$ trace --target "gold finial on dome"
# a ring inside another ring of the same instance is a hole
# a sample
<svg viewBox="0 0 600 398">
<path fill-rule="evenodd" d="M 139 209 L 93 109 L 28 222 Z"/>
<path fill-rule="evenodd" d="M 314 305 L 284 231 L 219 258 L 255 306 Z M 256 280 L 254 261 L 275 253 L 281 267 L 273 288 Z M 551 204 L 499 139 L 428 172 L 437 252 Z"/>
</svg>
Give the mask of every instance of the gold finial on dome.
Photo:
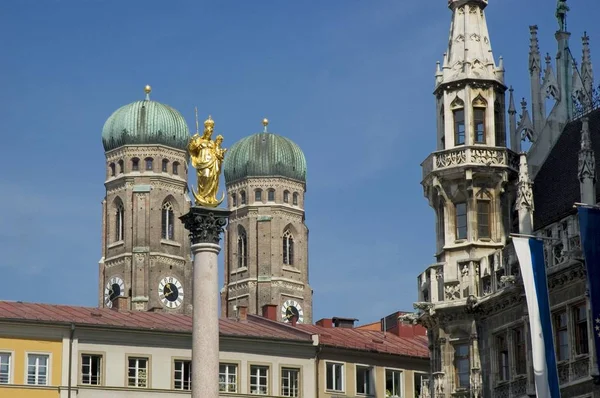
<svg viewBox="0 0 600 398">
<path fill-rule="evenodd" d="M 152 90 L 151 86 L 150 85 L 146 85 L 144 89 L 144 91 L 146 95 L 146 100 L 150 100 L 150 98 L 149 96 Z"/>
<path fill-rule="evenodd" d="M 262 123 L 264 127 L 264 131 L 266 134 L 267 130 L 267 127 L 269 123 L 269 120 L 266 118 L 264 118 L 262 122 Z"/>
</svg>

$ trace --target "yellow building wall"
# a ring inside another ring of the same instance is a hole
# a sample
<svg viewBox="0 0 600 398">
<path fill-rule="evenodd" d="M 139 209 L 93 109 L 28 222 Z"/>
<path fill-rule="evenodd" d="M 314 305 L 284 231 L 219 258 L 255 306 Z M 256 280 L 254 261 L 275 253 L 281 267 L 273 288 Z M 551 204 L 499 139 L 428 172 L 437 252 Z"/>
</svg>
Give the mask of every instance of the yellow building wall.
<svg viewBox="0 0 600 398">
<path fill-rule="evenodd" d="M 12 376 L 13 384 L 9 385 L 0 385 L 0 397 L 23 398 L 36 398 L 59 397 L 58 387 L 61 383 L 62 355 L 62 340 L 57 340 L 53 341 L 49 340 L 28 339 L 18 338 L 0 338 L 0 352 L 9 352 L 12 356 L 11 372 Z M 27 362 L 27 353 L 34 353 L 47 354 L 50 356 L 49 363 L 49 386 L 30 386 L 26 385 Z"/>
</svg>

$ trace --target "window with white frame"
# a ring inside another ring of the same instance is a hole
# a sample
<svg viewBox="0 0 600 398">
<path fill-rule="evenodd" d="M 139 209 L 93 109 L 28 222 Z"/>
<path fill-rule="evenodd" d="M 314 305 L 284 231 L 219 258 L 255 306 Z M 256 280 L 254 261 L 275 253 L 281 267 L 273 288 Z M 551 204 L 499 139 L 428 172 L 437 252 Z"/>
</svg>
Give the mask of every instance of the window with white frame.
<svg viewBox="0 0 600 398">
<path fill-rule="evenodd" d="M 237 365 L 233 364 L 220 364 L 219 371 L 219 392 L 237 392 Z"/>
<path fill-rule="evenodd" d="M 148 358 L 136 357 L 128 357 L 128 387 L 135 387 L 146 388 L 148 385 Z"/>
<path fill-rule="evenodd" d="M 300 370 L 296 368 L 282 368 L 281 375 L 281 395 L 285 397 L 299 397 L 299 382 Z"/>
<path fill-rule="evenodd" d="M 340 363 L 328 362 L 326 364 L 326 389 L 332 391 L 344 391 L 344 364 Z"/>
<path fill-rule="evenodd" d="M 11 353 L 0 352 L 0 384 L 9 384 L 11 381 Z"/>
<path fill-rule="evenodd" d="M 390 369 L 386 369 L 385 378 L 385 390 L 386 388 L 385 395 L 387 397 L 393 397 L 395 398 L 402 397 L 402 372 L 399 370 Z"/>
<path fill-rule="evenodd" d="M 101 385 L 101 379 L 102 357 L 101 355 L 87 354 L 82 354 L 81 359 L 81 384 L 88 385 Z"/>
<path fill-rule="evenodd" d="M 161 228 L 162 233 L 161 235 L 162 239 L 173 240 L 174 238 L 174 211 L 172 203 L 168 201 L 164 202 L 162 207 Z"/>
<path fill-rule="evenodd" d="M 356 390 L 357 394 L 361 394 L 368 395 L 373 393 L 372 378 L 372 367 L 366 366 L 356 365 Z"/>
<path fill-rule="evenodd" d="M 41 354 L 28 354 L 27 379 L 27 385 L 48 385 L 48 368 L 49 356 Z"/>
<path fill-rule="evenodd" d="M 293 236 L 289 230 L 286 230 L 283 235 L 282 241 L 283 245 L 282 249 L 283 257 L 283 264 L 288 265 L 294 265 L 294 240 Z"/>
<path fill-rule="evenodd" d="M 268 378 L 269 368 L 266 366 L 251 365 L 250 370 L 250 394 L 264 395 L 268 395 Z"/>
<path fill-rule="evenodd" d="M 116 207 L 115 218 L 115 240 L 116 242 L 124 240 L 124 207 L 122 202 L 119 200 L 115 202 Z"/>
<path fill-rule="evenodd" d="M 175 360 L 174 365 L 174 389 L 179 390 L 191 390 L 191 370 L 192 362 L 189 360 Z"/>
</svg>

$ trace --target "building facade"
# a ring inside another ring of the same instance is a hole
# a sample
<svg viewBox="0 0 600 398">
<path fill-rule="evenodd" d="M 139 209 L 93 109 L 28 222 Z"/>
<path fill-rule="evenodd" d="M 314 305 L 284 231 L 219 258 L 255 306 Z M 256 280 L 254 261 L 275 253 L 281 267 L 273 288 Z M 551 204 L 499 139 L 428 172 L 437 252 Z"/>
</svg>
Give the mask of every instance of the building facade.
<svg viewBox="0 0 600 398">
<path fill-rule="evenodd" d="M 98 301 L 100 307 L 110 307 L 114 298 L 120 296 L 127 297 L 129 309 L 144 311 L 191 312 L 191 263 L 189 239 L 183 225 L 178 218 L 188 212 L 190 205 L 187 182 L 188 160 L 186 149 L 190 134 L 185 120 L 178 111 L 166 105 L 150 100 L 151 87 L 147 86 L 145 100 L 133 102 L 118 109 L 109 117 L 103 128 L 102 137 L 106 158 L 106 195 L 102 203 L 103 211 L 102 234 L 102 257 L 99 264 L 99 278 Z"/>
<path fill-rule="evenodd" d="M 278 304 L 279 321 L 288 322 L 293 315 L 301 323 L 312 323 L 312 290 L 309 284 L 308 253 L 308 229 L 305 223 L 306 161 L 303 152 L 295 143 L 284 137 L 268 132 L 268 121 L 264 119 L 264 132 L 249 136 L 231 146 L 223 165 L 228 200 L 227 205 L 231 213 L 225 235 L 225 277 L 221 297 L 222 316 L 233 316 L 238 306 L 246 306 L 251 314 L 259 314 L 263 305 Z"/>
<path fill-rule="evenodd" d="M 191 343 L 192 320 L 190 316 L 176 313 L 129 311 L 127 298 L 121 297 L 115 300 L 111 309 L 8 302 L 0 302 L 0 385 L 0 396 L 20 397 L 177 397 L 191 393 Z M 415 372 L 422 373 L 428 369 L 427 339 L 423 335 L 401 336 L 391 333 L 336 327 L 331 320 L 323 320 L 320 326 L 281 322 L 273 304 L 264 308 L 264 316 L 250 315 L 244 306 L 238 307 L 237 317 L 220 319 L 220 396 L 230 398 L 260 395 L 270 397 L 305 397 L 369 396 L 376 398 L 413 396 Z"/>
<path fill-rule="evenodd" d="M 523 397 L 535 395 L 528 316 L 518 262 L 510 238 L 511 233 L 540 236 L 544 240 L 554 339 L 562 397 L 600 397 L 598 374 L 593 351 L 592 326 L 586 288 L 586 272 L 582 257 L 575 203 L 597 204 L 595 148 L 600 149 L 600 116 L 597 110 L 588 37 L 583 36 L 583 56 L 578 68 L 569 47 L 570 33 L 566 31 L 566 10 L 561 1 L 556 14 L 558 19 L 556 69 L 554 74 L 550 56 L 546 56 L 546 68 L 542 70 L 536 26 L 531 26 L 529 63 L 531 78 L 531 111 L 523 99 L 519 123 L 512 90 L 508 100 L 509 150 L 505 138 L 505 121 L 503 65 L 494 63 L 484 13 L 488 0 L 450 0 L 449 4 L 453 17 L 448 51 L 435 76 L 438 123 L 438 148 L 422 164 L 425 195 L 436 212 L 437 260 L 418 277 L 417 313 L 401 316 L 403 320 L 417 322 L 428 328 L 431 367 L 429 377 L 423 382 L 421 397 Z M 531 144 L 526 154 L 521 151 L 523 138 Z M 554 103 L 546 113 L 546 96 Z"/>
</svg>

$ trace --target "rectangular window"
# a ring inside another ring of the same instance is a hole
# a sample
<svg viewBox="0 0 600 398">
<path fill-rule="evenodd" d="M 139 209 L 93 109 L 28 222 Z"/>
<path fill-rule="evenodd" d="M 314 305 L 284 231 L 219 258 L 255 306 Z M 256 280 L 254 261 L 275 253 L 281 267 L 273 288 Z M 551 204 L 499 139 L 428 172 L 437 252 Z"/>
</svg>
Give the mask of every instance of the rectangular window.
<svg viewBox="0 0 600 398">
<path fill-rule="evenodd" d="M 10 383 L 11 379 L 11 353 L 0 353 L 0 384 L 6 384 Z"/>
<path fill-rule="evenodd" d="M 496 102 L 494 118 L 495 120 L 495 135 L 496 139 L 495 146 L 506 146 L 505 121 L 505 115 L 503 110 L 503 106 Z"/>
<path fill-rule="evenodd" d="M 268 395 L 268 386 L 269 368 L 266 366 L 262 366 L 252 365 L 250 368 L 250 394 L 264 395 Z"/>
<path fill-rule="evenodd" d="M 128 386 L 131 387 L 148 388 L 148 358 L 141 358 L 129 357 L 128 360 Z"/>
<path fill-rule="evenodd" d="M 173 172 L 174 175 L 178 175 L 178 168 L 179 164 L 177 163 L 173 163 L 173 164 L 172 168 Z"/>
<path fill-rule="evenodd" d="M 132 162 L 132 171 L 138 171 L 139 169 L 139 159 L 133 159 Z"/>
<path fill-rule="evenodd" d="M 507 342 L 505 336 L 497 336 L 496 339 L 497 361 L 498 381 L 506 381 L 510 380 L 509 367 L 509 355 Z"/>
<path fill-rule="evenodd" d="M 456 386 L 459 388 L 469 388 L 470 384 L 470 366 L 469 349 L 469 345 L 465 344 L 460 345 L 456 345 L 454 355 L 454 362 L 456 382 Z"/>
<path fill-rule="evenodd" d="M 100 355 L 82 354 L 81 359 L 81 383 L 85 385 L 101 385 L 101 376 L 102 356 Z"/>
<path fill-rule="evenodd" d="M 273 190 L 269 190 L 268 193 L 268 201 L 275 201 L 275 191 Z"/>
<path fill-rule="evenodd" d="M 490 213 L 490 201 L 484 200 L 477 200 L 477 211 L 478 233 L 478 239 L 489 239 L 491 236 Z"/>
<path fill-rule="evenodd" d="M 282 368 L 281 377 L 281 395 L 285 397 L 299 397 L 299 380 L 300 370 L 292 368 Z"/>
<path fill-rule="evenodd" d="M 485 143 L 485 108 L 474 108 L 474 118 L 475 140 L 476 143 Z"/>
<path fill-rule="evenodd" d="M 237 392 L 237 365 L 233 364 L 220 364 L 219 371 L 219 392 L 230 392 L 234 393 Z"/>
<path fill-rule="evenodd" d="M 339 363 L 326 362 L 326 389 L 332 391 L 337 391 L 341 392 L 344 391 L 343 381 L 343 377 L 344 365 Z"/>
<path fill-rule="evenodd" d="M 526 348 L 525 341 L 525 333 L 523 327 L 520 327 L 513 330 L 514 352 L 514 357 L 516 373 L 518 375 L 526 374 L 527 372 Z"/>
<path fill-rule="evenodd" d="M 456 218 L 456 239 L 459 240 L 463 239 L 467 239 L 467 206 L 465 202 L 455 204 Z"/>
<path fill-rule="evenodd" d="M 356 392 L 359 394 L 363 394 L 367 395 L 372 394 L 373 390 L 372 385 L 372 368 L 370 367 L 356 365 Z"/>
<path fill-rule="evenodd" d="M 191 390 L 191 366 L 192 364 L 190 360 L 174 360 L 174 389 L 179 390 Z"/>
<path fill-rule="evenodd" d="M 573 308 L 573 312 L 575 331 L 575 349 L 577 355 L 585 354 L 589 354 L 588 337 L 587 314 L 587 310 L 585 302 Z"/>
<path fill-rule="evenodd" d="M 427 384 L 429 383 L 429 379 L 427 378 L 425 374 L 414 372 L 414 378 L 413 378 L 415 393 L 415 397 L 421 397 L 422 388 L 423 384 Z"/>
<path fill-rule="evenodd" d="M 168 162 L 167 160 L 163 160 L 162 163 L 162 172 L 167 172 L 168 170 Z"/>
<path fill-rule="evenodd" d="M 555 341 L 557 353 L 557 358 L 559 361 L 568 360 L 570 357 L 568 339 L 568 325 L 567 316 L 565 311 L 554 314 L 555 336 Z"/>
<path fill-rule="evenodd" d="M 258 201 L 256 202 L 262 201 L 262 191 L 260 190 L 256 190 L 255 193 L 255 201 Z"/>
<path fill-rule="evenodd" d="M 27 381 L 27 385 L 47 385 L 49 355 L 28 354 Z"/>
<path fill-rule="evenodd" d="M 453 110 L 454 122 L 455 145 L 465 145 L 465 124 L 464 109 Z"/>
<path fill-rule="evenodd" d="M 398 370 L 386 369 L 385 378 L 385 385 L 386 397 L 394 398 L 398 398 L 402 397 L 402 372 Z"/>
</svg>

